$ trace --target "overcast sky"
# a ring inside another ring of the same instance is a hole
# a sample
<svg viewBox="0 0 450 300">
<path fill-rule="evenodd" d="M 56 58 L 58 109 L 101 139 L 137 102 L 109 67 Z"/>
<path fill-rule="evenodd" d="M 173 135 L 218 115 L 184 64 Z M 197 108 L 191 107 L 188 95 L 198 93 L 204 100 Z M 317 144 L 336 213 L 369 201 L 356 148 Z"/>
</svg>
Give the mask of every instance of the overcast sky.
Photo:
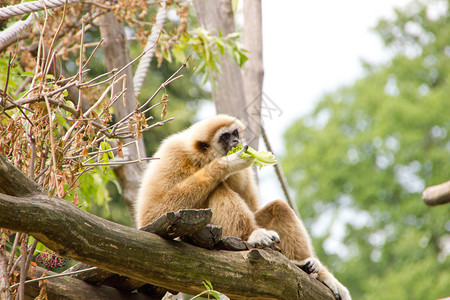
<svg viewBox="0 0 450 300">
<path fill-rule="evenodd" d="M 311 111 L 320 96 L 345 84 L 350 84 L 363 74 L 360 62 L 361 58 L 370 62 L 379 62 L 386 61 L 389 57 L 388 51 L 382 47 L 381 41 L 372 30 L 381 17 L 393 17 L 393 8 L 405 6 L 411 0 L 379 0 L 375 1 L 361 0 L 330 0 L 300 1 L 296 0 L 282 1 L 263 0 L 263 33 L 265 78 L 263 92 L 282 109 L 283 113 L 280 118 L 273 118 L 272 123 L 268 118 L 265 126 L 269 131 L 277 152 L 282 151 L 283 146 L 279 138 L 293 120 Z"/>
<path fill-rule="evenodd" d="M 322 95 L 339 87 L 350 84 L 363 75 L 360 59 L 374 63 L 387 61 L 390 55 L 376 34 L 372 30 L 380 18 L 393 18 L 393 7 L 405 7 L 411 0 L 379 0 L 375 1 L 361 0 L 329 0 L 301 1 L 295 0 L 281 1 L 263 0 L 263 36 L 264 66 L 265 74 L 263 91 L 267 98 L 274 102 L 282 111 L 281 117 L 274 113 L 271 119 L 266 117 L 264 123 L 276 155 L 282 153 L 284 148 L 282 135 L 293 121 L 311 111 Z M 260 185 L 261 196 L 263 203 L 283 197 L 272 168 L 263 168 Z"/>
</svg>

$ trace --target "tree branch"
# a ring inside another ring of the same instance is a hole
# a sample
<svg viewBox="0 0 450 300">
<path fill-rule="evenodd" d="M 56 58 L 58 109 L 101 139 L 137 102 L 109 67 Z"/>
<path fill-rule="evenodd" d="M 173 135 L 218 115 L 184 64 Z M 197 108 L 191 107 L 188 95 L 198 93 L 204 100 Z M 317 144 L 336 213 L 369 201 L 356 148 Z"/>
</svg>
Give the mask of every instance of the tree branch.
<svg viewBox="0 0 450 300">
<path fill-rule="evenodd" d="M 445 204 L 450 202 L 450 181 L 448 181 L 441 184 L 433 186 L 428 187 L 424 190 L 422 194 L 422 198 L 427 205 L 430 206 L 440 205 Z"/>
<path fill-rule="evenodd" d="M 131 293 L 127 291 L 122 291 L 118 289 L 104 285 L 96 286 L 75 278 L 69 276 L 63 277 L 46 279 L 46 292 L 49 299 L 64 299 L 68 300 L 87 299 L 93 300 L 114 299 L 132 300 L 136 299 L 148 299 L 148 296 L 138 293 Z M 25 284 L 25 295 L 33 299 L 39 294 L 41 288 L 38 281 L 35 282 L 30 282 Z M 45 274 L 46 278 L 48 276 L 58 275 L 57 273 L 46 270 L 38 266 L 34 274 L 35 278 L 40 278 Z"/>
<path fill-rule="evenodd" d="M 212 251 L 196 247 L 183 242 L 166 240 L 156 235 L 144 232 L 105 220 L 81 210 L 72 204 L 61 199 L 40 194 L 32 194 L 28 196 L 16 197 L 0 193 L 0 227 L 27 233 L 33 236 L 50 248 L 62 255 L 138 280 L 169 289 L 192 294 L 196 294 L 204 290 L 202 283 L 204 279 L 209 280 L 216 289 L 234 299 L 274 299 L 333 299 L 331 291 L 320 282 L 310 277 L 279 253 L 269 250 L 253 249 L 249 251 L 232 252 L 228 251 Z M 0 181 L 9 175 L 1 169 L 0 174 Z M 0 169 L 7 164 L 1 163 Z"/>
<path fill-rule="evenodd" d="M 41 188 L 34 182 L 16 168 L 2 155 L 0 155 L 0 193 L 2 193 L 13 196 L 24 196 L 32 194 L 36 194 L 41 192 Z"/>
</svg>

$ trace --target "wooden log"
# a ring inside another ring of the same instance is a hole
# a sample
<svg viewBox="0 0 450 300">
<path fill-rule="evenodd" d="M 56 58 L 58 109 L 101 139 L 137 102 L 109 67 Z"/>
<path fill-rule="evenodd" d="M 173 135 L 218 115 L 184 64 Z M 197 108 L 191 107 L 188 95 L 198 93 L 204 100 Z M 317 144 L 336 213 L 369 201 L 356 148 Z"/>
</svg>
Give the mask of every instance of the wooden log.
<svg viewBox="0 0 450 300">
<path fill-rule="evenodd" d="M 0 155 L 0 193 L 2 193 L 13 196 L 26 196 L 32 194 L 37 194 L 41 192 L 41 188 L 37 184 L 32 181 L 24 174 L 12 165 L 11 162 L 2 155 Z"/>
<path fill-rule="evenodd" d="M 224 236 L 220 241 L 217 246 L 218 249 L 220 249 L 232 251 L 242 251 L 249 250 L 253 247 L 247 242 L 246 242 L 239 238 L 231 236 Z"/>
<path fill-rule="evenodd" d="M 47 246 L 61 255 L 125 276 L 171 290 L 181 291 L 190 294 L 198 294 L 204 290 L 202 283 L 205 278 L 212 283 L 215 289 L 234 299 L 334 299 L 331 291 L 319 281 L 310 277 L 280 253 L 271 250 L 243 251 L 232 252 L 228 251 L 207 250 L 178 241 L 166 240 L 156 235 L 117 224 L 86 212 L 66 201 L 55 197 L 50 198 L 46 195 L 32 193 L 25 197 L 16 197 L 0 193 L 0 227 L 30 234 Z M 30 190 L 30 180 L 25 176 L 20 177 L 24 182 L 14 183 L 18 170 L 8 165 L 0 154 L 0 182 L 13 183 L 15 188 L 4 190 L 16 195 L 27 195 Z"/>
<path fill-rule="evenodd" d="M 211 219 L 212 213 L 210 209 L 202 209 L 198 210 L 190 209 L 185 209 L 174 212 L 168 212 L 153 222 L 141 228 L 140 230 L 156 234 L 167 239 L 173 239 L 177 237 L 188 235 L 192 235 L 201 230 L 206 226 Z"/>
<path fill-rule="evenodd" d="M 259 258 L 255 258 L 253 250 L 241 252 L 207 250 L 181 242 L 164 239 L 156 235 L 144 232 L 105 220 L 81 210 L 72 204 L 54 197 L 50 199 L 47 195 L 33 195 L 29 197 L 16 197 L 0 194 L 0 227 L 6 228 L 27 233 L 32 235 L 47 246 L 60 254 L 109 271 L 158 286 L 195 295 L 204 290 L 202 283 L 204 279 L 210 280 L 215 288 L 233 299 L 334 299 L 331 291 L 323 284 L 307 275 L 279 253 L 273 251 L 257 249 Z"/>
<path fill-rule="evenodd" d="M 119 300 L 136 300 L 153 299 L 144 294 L 117 289 L 104 285 L 100 286 L 96 286 L 75 278 L 69 276 L 63 277 L 53 278 L 46 280 L 46 291 L 49 299 L 54 299 L 77 300 L 81 299 L 98 300 L 112 299 Z M 39 281 L 27 283 L 25 285 L 25 299 L 35 299 L 39 294 L 41 288 Z M 43 268 L 37 267 L 34 273 L 34 278 L 41 278 L 44 274 L 47 276 L 57 275 L 58 273 L 46 270 Z M 27 279 L 33 279 L 28 276 Z"/>
<path fill-rule="evenodd" d="M 214 249 L 215 245 L 219 242 L 222 236 L 222 228 L 219 226 L 209 224 L 201 230 L 193 234 L 186 235 L 181 237 L 181 240 L 206 249 Z"/>
<path fill-rule="evenodd" d="M 167 289 L 151 285 L 139 280 L 136 280 L 129 277 L 120 275 L 103 269 L 99 268 L 71 275 L 69 276 L 86 282 L 96 286 L 105 285 L 115 288 L 119 290 L 131 292 L 136 291 L 152 299 L 160 299 L 167 293 Z M 78 263 L 62 273 L 69 273 L 90 268 L 93 266 L 82 263 Z M 169 291 L 173 294 L 177 293 L 174 291 Z"/>
</svg>

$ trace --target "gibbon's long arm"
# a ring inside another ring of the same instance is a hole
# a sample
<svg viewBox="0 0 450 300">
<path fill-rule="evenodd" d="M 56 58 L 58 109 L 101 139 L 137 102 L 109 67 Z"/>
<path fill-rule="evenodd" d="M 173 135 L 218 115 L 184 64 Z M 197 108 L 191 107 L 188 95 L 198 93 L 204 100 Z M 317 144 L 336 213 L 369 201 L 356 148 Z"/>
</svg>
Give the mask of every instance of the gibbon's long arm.
<svg viewBox="0 0 450 300">
<path fill-rule="evenodd" d="M 242 170 L 251 166 L 254 160 L 253 158 L 241 158 L 242 152 L 247 148 L 244 149 L 231 155 L 217 158 L 182 181 L 174 186 L 164 194 L 164 198 L 174 202 L 183 207 L 201 207 L 205 205 L 208 197 L 213 190 L 230 175 L 234 173 Z"/>
<path fill-rule="evenodd" d="M 187 207 L 191 208 L 204 206 L 209 195 L 229 174 L 230 172 L 227 162 L 220 158 L 214 160 L 205 166 L 175 185 L 163 195 L 164 199 L 180 206 L 181 207 Z"/>
</svg>

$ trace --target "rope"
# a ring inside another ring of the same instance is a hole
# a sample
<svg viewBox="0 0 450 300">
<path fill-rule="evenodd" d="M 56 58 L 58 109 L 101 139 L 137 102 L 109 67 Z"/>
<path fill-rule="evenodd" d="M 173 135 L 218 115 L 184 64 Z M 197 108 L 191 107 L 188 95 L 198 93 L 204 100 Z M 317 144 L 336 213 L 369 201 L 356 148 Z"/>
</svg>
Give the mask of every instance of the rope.
<svg viewBox="0 0 450 300">
<path fill-rule="evenodd" d="M 30 14 L 28 18 L 24 21 L 18 21 L 11 26 L 5 29 L 4 31 L 0 32 L 0 45 L 2 45 L 6 44 L 10 42 L 20 35 L 23 31 L 24 30 L 33 23 L 34 19 L 34 14 Z"/>
<path fill-rule="evenodd" d="M 287 202 L 289 206 L 293 209 L 297 216 L 300 217 L 298 209 L 296 205 L 295 200 L 294 202 L 290 196 L 290 194 L 287 185 L 286 179 L 282 170 L 279 163 L 278 163 L 274 165 L 274 166 L 277 177 L 279 181 Z M 261 131 L 264 142 L 267 149 L 269 151 L 273 153 L 273 151 L 269 141 L 265 130 L 263 126 L 261 126 Z"/>
<path fill-rule="evenodd" d="M 44 10 L 46 6 L 47 9 L 63 6 L 66 2 L 66 0 L 43 0 L 45 1 L 40 1 L 26 2 L 19 4 L 11 6 L 7 6 L 0 9 L 0 20 L 6 19 L 19 15 L 21 15 Z M 77 3 L 83 0 L 67 0 L 67 4 Z M 45 2 L 45 6 L 44 5 Z"/>
<path fill-rule="evenodd" d="M 152 30 L 147 43 L 143 52 L 148 51 L 141 58 L 133 78 L 133 82 L 135 94 L 136 98 L 139 93 L 148 70 L 152 59 L 154 55 L 156 43 L 160 35 L 164 22 L 166 18 L 166 1 L 162 1 L 159 9 L 156 15 L 156 23 L 153 25 Z"/>
</svg>

